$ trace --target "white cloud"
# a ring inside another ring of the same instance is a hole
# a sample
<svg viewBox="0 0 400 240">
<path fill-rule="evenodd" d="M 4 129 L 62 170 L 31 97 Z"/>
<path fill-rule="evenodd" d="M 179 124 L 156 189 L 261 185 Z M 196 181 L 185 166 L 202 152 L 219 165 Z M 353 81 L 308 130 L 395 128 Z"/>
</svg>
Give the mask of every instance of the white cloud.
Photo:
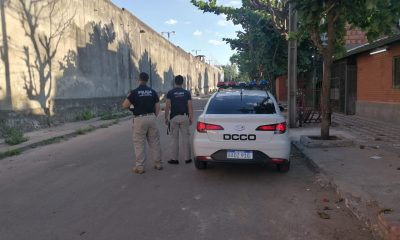
<svg viewBox="0 0 400 240">
<path fill-rule="evenodd" d="M 185 23 L 184 21 L 184 24 L 189 25 L 192 23 L 190 21 L 186 21 Z"/>
<path fill-rule="evenodd" d="M 242 5 L 241 1 L 237 1 L 233 0 L 235 1 L 231 1 L 227 4 L 230 6 L 235 7 L 241 7 Z"/>
<path fill-rule="evenodd" d="M 228 22 L 225 20 L 221 20 L 223 19 L 219 20 L 218 20 L 217 24 L 222 27 L 224 27 L 228 25 Z"/>
<path fill-rule="evenodd" d="M 221 38 L 225 37 L 225 35 L 219 32 L 215 32 L 215 36 Z"/>
<path fill-rule="evenodd" d="M 221 1 L 221 5 L 229 7 L 238 8 L 242 6 L 242 5 L 241 1 L 235 0 L 230 0 L 232 1 L 223 0 L 225 1 Z"/>
<path fill-rule="evenodd" d="M 221 45 L 225 44 L 224 43 L 224 42 L 217 40 L 216 40 L 212 39 L 214 40 L 209 40 L 209 43 L 216 46 Z"/>
<path fill-rule="evenodd" d="M 221 19 L 217 21 L 217 25 L 222 26 L 220 27 L 225 27 L 229 25 L 233 25 L 233 23 L 232 22 L 227 20 L 227 15 L 223 14 L 221 14 Z"/>
<path fill-rule="evenodd" d="M 203 33 L 201 31 L 197 30 L 192 34 L 195 36 L 199 37 L 203 35 Z"/>
<path fill-rule="evenodd" d="M 178 21 L 174 19 L 170 19 L 166 21 L 165 24 L 172 25 L 174 25 L 178 23 Z"/>
<path fill-rule="evenodd" d="M 223 34 L 219 32 L 216 32 L 215 35 L 217 38 L 222 38 L 220 39 L 225 38 L 235 38 L 238 36 L 234 33 L 227 33 Z"/>
</svg>

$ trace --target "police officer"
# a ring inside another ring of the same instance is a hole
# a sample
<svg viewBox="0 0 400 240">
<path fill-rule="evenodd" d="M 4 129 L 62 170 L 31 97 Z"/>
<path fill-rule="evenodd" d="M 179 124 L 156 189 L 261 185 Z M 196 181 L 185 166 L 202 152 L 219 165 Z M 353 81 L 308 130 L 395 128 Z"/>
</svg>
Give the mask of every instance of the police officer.
<svg viewBox="0 0 400 240">
<path fill-rule="evenodd" d="M 179 133 L 181 133 L 182 139 L 182 145 L 180 149 L 183 153 L 183 157 L 186 163 L 190 163 L 192 161 L 190 157 L 190 149 L 189 136 L 190 138 L 189 127 L 193 121 L 193 110 L 191 96 L 190 92 L 182 88 L 183 84 L 183 78 L 180 74 L 174 78 L 175 88 L 168 92 L 167 97 L 165 112 L 165 123 L 169 125 L 171 138 L 171 157 L 168 163 L 173 164 L 179 164 L 178 158 L 179 156 Z"/>
<path fill-rule="evenodd" d="M 128 109 L 133 105 L 133 140 L 136 159 L 136 166 L 131 170 L 135 173 L 141 174 L 145 172 L 144 163 L 146 158 L 145 147 L 145 141 L 147 140 L 154 162 L 154 168 L 158 170 L 162 170 L 161 152 L 159 136 L 159 132 L 155 122 L 160 110 L 159 98 L 157 93 L 151 88 L 146 85 L 148 81 L 149 77 L 147 73 L 142 72 L 139 76 L 139 85 L 136 89 L 132 90 L 122 104 L 123 108 Z"/>
</svg>

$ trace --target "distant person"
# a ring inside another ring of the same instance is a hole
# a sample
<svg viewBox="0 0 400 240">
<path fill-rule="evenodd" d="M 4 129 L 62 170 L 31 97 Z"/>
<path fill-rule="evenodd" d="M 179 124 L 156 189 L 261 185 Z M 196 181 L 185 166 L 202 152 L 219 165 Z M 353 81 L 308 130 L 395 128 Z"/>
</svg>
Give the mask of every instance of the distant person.
<svg viewBox="0 0 400 240">
<path fill-rule="evenodd" d="M 145 142 L 147 139 L 154 163 L 154 168 L 158 170 L 162 170 L 161 152 L 159 132 L 156 123 L 157 116 L 160 110 L 159 97 L 156 91 L 146 85 L 148 81 L 149 77 L 147 73 L 142 72 L 139 76 L 139 85 L 136 89 L 132 90 L 124 101 L 122 105 L 124 109 L 129 109 L 131 104 L 133 107 L 133 141 L 136 158 L 136 165 L 132 170 L 134 173 L 141 174 L 145 172 L 145 167 L 144 165 L 146 157 L 145 146 Z"/>
<path fill-rule="evenodd" d="M 171 139 L 171 157 L 168 163 L 173 164 L 179 164 L 179 150 L 182 152 L 185 163 L 190 163 L 192 160 L 190 156 L 190 136 L 189 127 L 193 122 L 193 111 L 191 93 L 183 88 L 183 78 L 180 74 L 174 78 L 175 88 L 171 90 L 167 93 L 166 107 L 165 110 L 165 123 L 169 126 Z M 179 146 L 179 133 L 182 137 L 181 141 L 183 146 Z"/>
</svg>

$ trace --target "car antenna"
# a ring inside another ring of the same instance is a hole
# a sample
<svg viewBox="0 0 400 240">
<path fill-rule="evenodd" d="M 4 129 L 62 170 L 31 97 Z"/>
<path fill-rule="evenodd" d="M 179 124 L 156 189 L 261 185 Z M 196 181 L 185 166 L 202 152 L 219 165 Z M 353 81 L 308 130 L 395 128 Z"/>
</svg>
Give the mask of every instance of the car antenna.
<svg viewBox="0 0 400 240">
<path fill-rule="evenodd" d="M 267 94 L 267 99 L 271 99 L 270 98 L 268 91 L 267 90 L 265 91 Z"/>
</svg>

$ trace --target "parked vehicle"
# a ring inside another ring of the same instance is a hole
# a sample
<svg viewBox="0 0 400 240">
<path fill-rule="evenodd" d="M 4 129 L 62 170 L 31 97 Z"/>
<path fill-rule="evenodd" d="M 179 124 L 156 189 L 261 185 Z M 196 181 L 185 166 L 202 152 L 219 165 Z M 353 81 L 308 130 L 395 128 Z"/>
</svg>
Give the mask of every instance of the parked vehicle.
<svg viewBox="0 0 400 240">
<path fill-rule="evenodd" d="M 228 81 L 228 87 L 236 87 L 237 85 L 238 84 L 234 81 L 230 81 L 229 83 Z"/>
<path fill-rule="evenodd" d="M 226 87 L 226 83 L 225 82 L 221 82 L 221 81 L 217 83 L 217 87 L 220 88 L 225 88 Z"/>
<path fill-rule="evenodd" d="M 255 90 L 232 89 L 215 93 L 209 100 L 203 112 L 198 118 L 197 127 L 193 137 L 193 149 L 195 166 L 199 169 L 205 169 L 208 163 L 213 162 L 231 162 L 238 163 L 240 162 L 251 163 L 263 162 L 276 164 L 279 171 L 285 172 L 289 170 L 290 166 L 290 143 L 286 121 L 275 99 L 270 92 Z"/>
<path fill-rule="evenodd" d="M 238 87 L 243 88 L 247 87 L 246 86 L 246 83 L 244 82 L 239 82 L 238 85 Z"/>
</svg>

